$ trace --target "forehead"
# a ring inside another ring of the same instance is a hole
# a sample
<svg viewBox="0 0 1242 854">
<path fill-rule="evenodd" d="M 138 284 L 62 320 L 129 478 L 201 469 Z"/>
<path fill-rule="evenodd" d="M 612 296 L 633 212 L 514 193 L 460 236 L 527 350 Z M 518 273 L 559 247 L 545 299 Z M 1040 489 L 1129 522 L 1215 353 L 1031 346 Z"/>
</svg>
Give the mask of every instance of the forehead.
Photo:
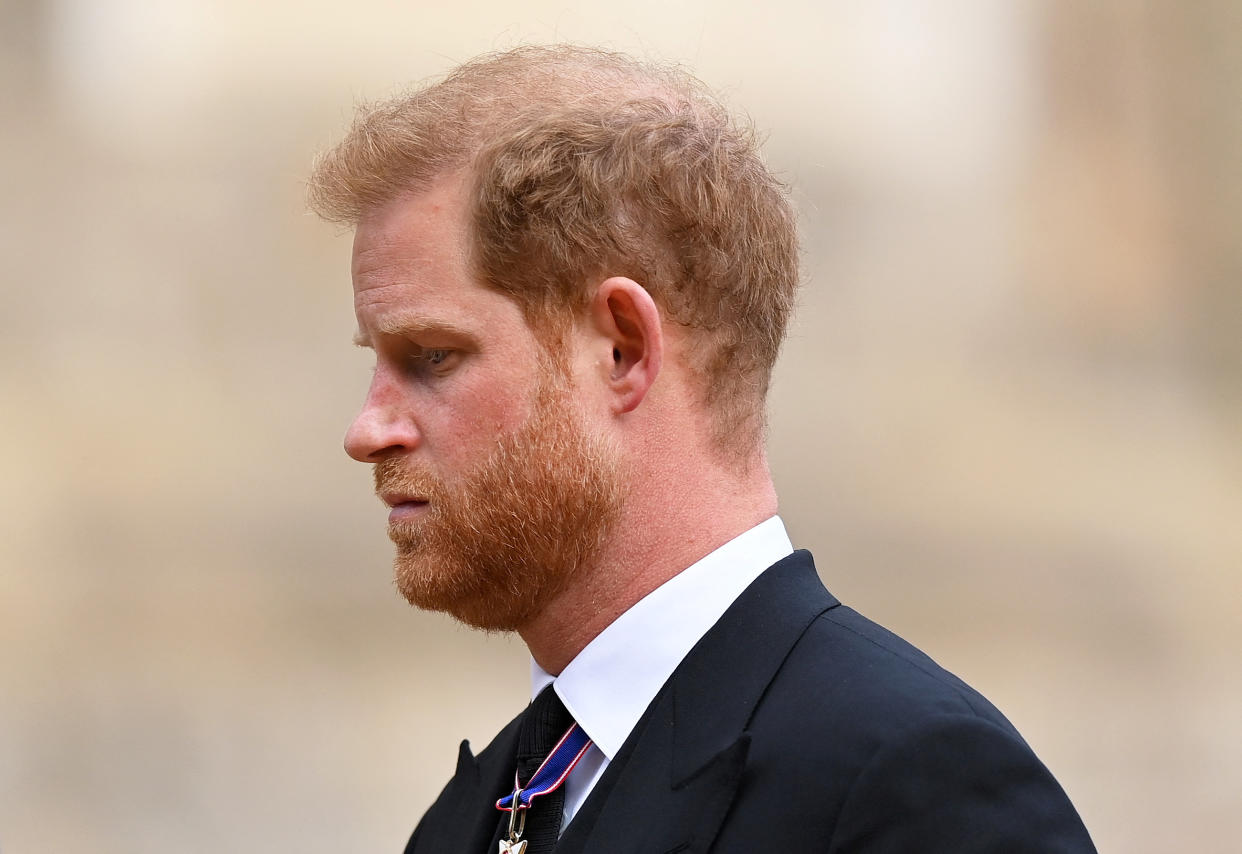
<svg viewBox="0 0 1242 854">
<path fill-rule="evenodd" d="M 460 188 L 445 179 L 422 192 L 400 196 L 367 212 L 359 221 L 355 231 L 352 259 L 352 276 L 356 292 L 360 293 L 394 284 L 394 276 L 402 276 L 466 278 L 466 226 L 465 207 Z"/>
<path fill-rule="evenodd" d="M 449 323 L 459 326 L 495 321 L 497 314 L 513 317 L 520 315 L 518 308 L 509 298 L 483 286 L 470 274 L 465 190 L 460 179 L 445 178 L 416 194 L 400 197 L 369 212 L 358 222 L 353 245 L 352 269 L 355 309 L 362 335 L 392 326 L 416 326 L 426 322 Z"/>
</svg>

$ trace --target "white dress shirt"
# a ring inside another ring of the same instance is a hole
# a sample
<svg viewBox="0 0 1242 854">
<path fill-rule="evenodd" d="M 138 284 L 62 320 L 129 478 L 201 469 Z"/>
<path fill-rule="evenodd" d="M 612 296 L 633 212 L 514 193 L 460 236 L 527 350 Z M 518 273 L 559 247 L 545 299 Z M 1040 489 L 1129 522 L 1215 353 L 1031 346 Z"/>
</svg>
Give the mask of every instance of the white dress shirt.
<svg viewBox="0 0 1242 854">
<path fill-rule="evenodd" d="M 594 743 L 566 780 L 562 830 L 568 824 L 658 692 L 688 652 L 717 621 L 749 584 L 771 565 L 793 553 L 793 548 L 781 519 L 775 515 L 724 544 L 647 595 L 608 626 L 571 661 L 557 678 L 547 673 L 531 660 L 532 698 L 550 683 L 578 724 Z"/>
</svg>

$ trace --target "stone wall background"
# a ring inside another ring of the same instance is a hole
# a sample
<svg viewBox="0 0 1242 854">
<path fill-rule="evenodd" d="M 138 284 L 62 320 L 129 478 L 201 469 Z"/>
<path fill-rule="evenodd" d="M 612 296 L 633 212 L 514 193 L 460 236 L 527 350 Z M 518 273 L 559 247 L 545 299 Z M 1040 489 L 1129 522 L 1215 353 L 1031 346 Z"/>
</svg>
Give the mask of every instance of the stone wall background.
<svg viewBox="0 0 1242 854">
<path fill-rule="evenodd" d="M 687 62 L 767 131 L 770 160 L 794 184 L 804 223 L 807 285 L 771 400 L 771 452 L 786 521 L 838 596 L 912 640 L 989 695 L 1015 722 L 1070 792 L 1103 852 L 1231 851 L 1242 805 L 1242 523 L 1242 146 L 1240 9 L 1235 2 L 900 0 L 685 4 L 467 0 L 449 7 L 367 0 L 342 5 L 272 0 L 5 0 L 0 15 L 0 559 L 0 851 L 21 852 L 395 851 L 451 771 L 459 738 L 483 742 L 522 705 L 527 672 L 521 645 L 409 611 L 392 591 L 383 518 L 364 470 L 340 453 L 340 437 L 366 386 L 367 356 L 350 348 L 349 237 L 303 212 L 301 183 L 312 155 L 339 135 L 358 99 L 380 97 L 480 52 L 530 42 L 577 40 Z"/>
</svg>

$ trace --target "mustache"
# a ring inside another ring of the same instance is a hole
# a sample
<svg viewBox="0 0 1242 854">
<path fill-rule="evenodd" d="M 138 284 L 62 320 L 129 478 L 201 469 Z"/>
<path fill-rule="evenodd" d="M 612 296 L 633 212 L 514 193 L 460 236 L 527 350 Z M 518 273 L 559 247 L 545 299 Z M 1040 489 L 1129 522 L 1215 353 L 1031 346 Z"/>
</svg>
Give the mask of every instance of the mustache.
<svg viewBox="0 0 1242 854">
<path fill-rule="evenodd" d="M 373 475 L 376 494 L 395 493 L 420 497 L 425 499 L 442 494 L 443 488 L 438 478 L 426 471 L 415 468 L 407 468 L 400 459 L 393 457 L 374 464 Z"/>
</svg>

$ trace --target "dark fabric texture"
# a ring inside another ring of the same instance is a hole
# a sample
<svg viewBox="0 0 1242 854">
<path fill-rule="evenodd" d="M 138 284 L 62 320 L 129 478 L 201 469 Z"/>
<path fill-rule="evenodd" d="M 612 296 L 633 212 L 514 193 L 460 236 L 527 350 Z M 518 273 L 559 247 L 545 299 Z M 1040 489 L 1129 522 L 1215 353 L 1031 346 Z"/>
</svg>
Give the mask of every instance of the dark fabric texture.
<svg viewBox="0 0 1242 854">
<path fill-rule="evenodd" d="M 801 551 L 771 567 L 745 591 L 670 677 L 561 837 L 555 854 L 755 854 L 761 852 L 840 854 L 1087 854 L 1096 850 L 1067 796 L 1015 729 L 987 700 L 912 646 L 844 606 L 822 587 L 809 554 Z M 406 849 L 409 854 L 481 854 L 495 826 L 493 803 L 507 770 L 511 787 L 518 736 L 515 720 L 476 759 L 464 745 L 455 776 L 421 821 Z"/>
<path fill-rule="evenodd" d="M 524 713 L 518 735 L 516 758 L 517 776 L 524 788 L 556 744 L 573 723 L 573 719 L 549 684 L 535 699 Z M 533 800 L 527 812 L 522 838 L 528 840 L 527 854 L 549 854 L 554 848 L 558 839 L 564 804 L 564 786 Z M 498 839 L 507 837 L 510 814 L 502 811 Z"/>
</svg>

